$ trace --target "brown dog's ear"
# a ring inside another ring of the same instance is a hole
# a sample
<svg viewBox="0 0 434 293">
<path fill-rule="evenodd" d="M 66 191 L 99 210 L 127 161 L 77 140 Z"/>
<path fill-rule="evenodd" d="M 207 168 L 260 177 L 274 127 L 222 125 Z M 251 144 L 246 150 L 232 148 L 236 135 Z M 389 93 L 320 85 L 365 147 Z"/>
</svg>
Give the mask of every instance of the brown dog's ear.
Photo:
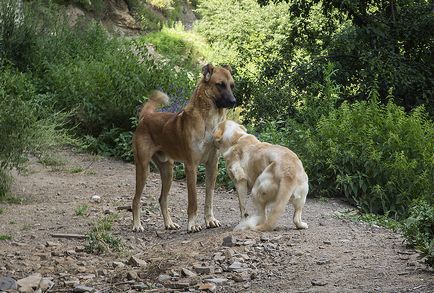
<svg viewBox="0 0 434 293">
<path fill-rule="evenodd" d="M 210 63 L 202 67 L 202 73 L 204 77 L 206 82 L 208 82 L 210 80 L 212 73 L 213 75 L 214 66 Z"/>
<path fill-rule="evenodd" d="M 222 65 L 222 67 L 226 69 L 232 74 L 232 69 L 230 65 L 224 64 L 226 65 Z"/>
</svg>

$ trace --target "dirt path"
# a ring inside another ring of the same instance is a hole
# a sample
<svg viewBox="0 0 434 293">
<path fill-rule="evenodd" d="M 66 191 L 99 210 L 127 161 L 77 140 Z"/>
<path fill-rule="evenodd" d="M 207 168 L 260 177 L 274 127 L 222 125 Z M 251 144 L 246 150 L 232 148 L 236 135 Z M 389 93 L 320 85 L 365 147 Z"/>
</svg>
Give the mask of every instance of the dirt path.
<svg viewBox="0 0 434 293">
<path fill-rule="evenodd" d="M 182 225 L 182 229 L 177 231 L 164 231 L 158 205 L 159 176 L 153 173 L 148 180 L 143 200 L 144 208 L 142 219 L 145 229 L 143 233 L 131 233 L 131 213 L 125 210 L 117 211 L 117 207 L 130 205 L 134 186 L 134 165 L 114 160 L 64 150 L 54 154 L 65 162 L 62 166 L 48 167 L 33 160 L 26 175 L 17 175 L 13 188 L 15 194 L 25 199 L 22 205 L 0 204 L 0 236 L 11 236 L 11 240 L 0 241 L 0 281 L 8 276 L 18 280 L 36 273 L 51 280 L 49 292 L 85 292 L 196 291 L 200 288 L 218 292 L 434 292 L 433 272 L 420 263 L 416 252 L 405 248 L 402 237 L 388 230 L 337 218 L 334 213 L 350 208 L 344 204 L 334 200 L 324 201 L 308 198 L 303 218 L 309 225 L 309 229 L 302 231 L 294 229 L 290 220 L 293 210 L 289 207 L 277 230 L 271 233 L 231 232 L 237 223 L 239 215 L 235 193 L 217 189 L 215 200 L 215 214 L 224 227 L 186 234 L 186 185 L 183 181 L 173 182 L 170 204 L 174 221 Z M 86 241 L 82 239 L 59 239 L 51 237 L 51 233 L 68 233 L 87 234 L 98 218 L 114 212 L 120 214 L 111 231 L 123 240 L 124 248 L 121 253 L 99 255 L 89 254 L 83 251 Z M 132 255 L 147 262 L 142 266 L 132 265 L 127 262 Z M 199 191 L 201 219 L 203 215 L 204 189 L 200 186 Z M 81 215 L 76 215 L 78 208 L 84 205 L 90 207 Z M 92 202 L 93 195 L 101 196 L 100 202 Z"/>
</svg>

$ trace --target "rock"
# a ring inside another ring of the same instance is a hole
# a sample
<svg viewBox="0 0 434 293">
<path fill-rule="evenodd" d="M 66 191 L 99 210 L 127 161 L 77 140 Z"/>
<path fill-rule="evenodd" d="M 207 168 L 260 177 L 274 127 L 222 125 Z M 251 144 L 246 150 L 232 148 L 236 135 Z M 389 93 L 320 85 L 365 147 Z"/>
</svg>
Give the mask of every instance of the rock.
<svg viewBox="0 0 434 293">
<path fill-rule="evenodd" d="M 134 256 L 131 256 L 129 260 L 128 259 L 128 264 L 132 266 L 141 267 L 143 267 L 147 265 L 146 261 L 145 261 Z"/>
<path fill-rule="evenodd" d="M 330 263 L 330 260 L 326 259 L 321 259 L 316 262 L 318 265 L 322 265 Z"/>
<path fill-rule="evenodd" d="M 137 280 L 139 278 L 137 273 L 134 271 L 128 271 L 127 274 L 127 279 L 130 280 Z"/>
<path fill-rule="evenodd" d="M 39 288 L 44 292 L 53 287 L 56 284 L 49 278 L 42 278 L 39 284 Z"/>
<path fill-rule="evenodd" d="M 248 280 L 252 279 L 249 273 L 247 272 L 242 272 L 240 273 L 234 274 L 233 276 L 233 280 L 236 282 L 241 282 L 250 281 Z"/>
<path fill-rule="evenodd" d="M 167 281 L 171 280 L 171 277 L 169 275 L 165 274 L 161 274 L 160 276 L 159 274 L 158 281 L 158 282 L 163 283 L 167 282 Z"/>
<path fill-rule="evenodd" d="M 217 285 L 221 285 L 224 284 L 228 282 L 228 279 L 224 278 L 208 278 L 210 279 L 205 279 L 205 282 L 213 283 Z"/>
<path fill-rule="evenodd" d="M 216 252 L 218 253 L 215 253 L 213 259 L 215 260 L 213 261 L 221 262 L 225 260 L 225 256 L 222 256 L 224 255 L 220 252 Z"/>
<path fill-rule="evenodd" d="M 17 283 L 19 291 L 19 292 L 33 292 L 33 289 L 37 289 L 42 278 L 41 274 L 37 273 L 33 274 L 28 277 L 18 280 Z"/>
<path fill-rule="evenodd" d="M 201 284 L 198 288 L 200 290 L 207 290 L 212 292 L 216 292 L 216 285 L 213 283 L 203 283 L 205 284 Z"/>
<path fill-rule="evenodd" d="M 197 274 L 190 270 L 186 268 L 182 268 L 181 270 L 181 274 L 186 277 L 196 277 L 197 275 Z"/>
<path fill-rule="evenodd" d="M 243 245 L 252 245 L 256 244 L 256 240 L 254 239 L 246 239 L 243 243 Z"/>
<path fill-rule="evenodd" d="M 261 235 L 260 240 L 263 242 L 267 242 L 271 239 L 269 237 L 265 235 Z"/>
<path fill-rule="evenodd" d="M 227 236 L 223 238 L 223 243 L 222 245 L 227 247 L 231 247 L 235 246 L 236 242 L 236 239 L 231 235 Z"/>
<path fill-rule="evenodd" d="M 125 267 L 125 264 L 122 262 L 114 261 L 112 264 L 114 268 L 119 268 L 117 267 L 121 268 Z"/>
<path fill-rule="evenodd" d="M 326 281 L 318 280 L 314 280 L 316 279 L 312 280 L 311 279 L 311 284 L 314 286 L 324 286 L 328 284 Z"/>
<path fill-rule="evenodd" d="M 101 197 L 97 195 L 93 195 L 91 198 L 92 202 L 99 203 L 101 201 Z"/>
<path fill-rule="evenodd" d="M 72 292 L 77 293 L 93 292 L 96 290 L 93 287 L 85 286 L 86 285 L 76 284 Z"/>
<path fill-rule="evenodd" d="M 50 241 L 46 241 L 46 244 L 44 244 L 48 247 L 52 247 L 58 246 L 62 245 L 58 242 Z"/>
<path fill-rule="evenodd" d="M 331 241 L 325 240 L 324 239 L 323 243 L 329 245 L 331 245 Z"/>
<path fill-rule="evenodd" d="M 194 266 L 194 268 L 196 272 L 196 273 L 201 274 L 209 274 L 213 272 L 214 270 L 214 268 L 210 266 L 203 266 L 199 265 L 201 266 Z"/>
<path fill-rule="evenodd" d="M 139 282 L 132 285 L 132 287 L 133 289 L 142 290 L 148 289 L 148 285 L 147 287 L 143 282 Z"/>
<path fill-rule="evenodd" d="M 189 287 L 190 285 L 190 283 L 188 282 L 173 282 L 175 283 L 171 283 L 167 284 L 168 287 L 172 289 L 184 289 Z"/>
<path fill-rule="evenodd" d="M 79 284 L 79 280 L 66 280 L 65 282 L 64 280 L 64 285 L 67 287 L 71 286 L 75 286 Z"/>
<path fill-rule="evenodd" d="M 234 261 L 227 269 L 228 271 L 235 272 L 242 272 L 247 270 L 247 268 L 244 268 L 240 262 L 236 261 Z"/>
<path fill-rule="evenodd" d="M 233 249 L 230 248 L 226 250 L 225 253 L 225 257 L 227 261 L 231 260 L 235 253 Z"/>
<path fill-rule="evenodd" d="M 0 291 L 12 290 L 16 290 L 17 288 L 17 284 L 16 280 L 10 277 L 3 277 L 1 278 L 0 279 Z"/>
</svg>

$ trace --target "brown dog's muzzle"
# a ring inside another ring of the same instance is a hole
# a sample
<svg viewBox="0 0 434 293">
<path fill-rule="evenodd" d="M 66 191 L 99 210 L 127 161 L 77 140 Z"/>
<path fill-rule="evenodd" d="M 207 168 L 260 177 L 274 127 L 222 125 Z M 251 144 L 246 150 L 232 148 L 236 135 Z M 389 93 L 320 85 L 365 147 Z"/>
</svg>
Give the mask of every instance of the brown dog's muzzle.
<svg viewBox="0 0 434 293">
<path fill-rule="evenodd" d="M 227 90 L 221 92 L 221 96 L 215 102 L 217 108 L 231 108 L 235 107 L 237 102 L 236 99 L 231 91 Z"/>
</svg>

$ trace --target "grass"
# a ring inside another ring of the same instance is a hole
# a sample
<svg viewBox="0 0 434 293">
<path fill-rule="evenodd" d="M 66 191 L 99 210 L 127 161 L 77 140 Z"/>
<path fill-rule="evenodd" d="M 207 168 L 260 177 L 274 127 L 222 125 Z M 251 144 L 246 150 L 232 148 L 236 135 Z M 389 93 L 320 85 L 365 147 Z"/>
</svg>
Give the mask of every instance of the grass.
<svg viewBox="0 0 434 293">
<path fill-rule="evenodd" d="M 118 218 L 118 214 L 111 214 L 98 219 L 94 225 L 91 230 L 87 235 L 87 243 L 85 247 L 88 253 L 100 254 L 111 251 L 115 251 L 119 252 L 122 250 L 123 246 L 121 239 L 112 234 L 111 232 L 113 224 Z"/>
<path fill-rule="evenodd" d="M 402 226 L 401 223 L 384 215 L 379 215 L 368 213 L 361 213 L 356 210 L 350 209 L 345 210 L 336 212 L 336 216 L 341 219 L 347 219 L 355 222 L 359 222 L 361 221 L 367 223 L 371 225 L 375 225 L 379 226 L 396 231 L 400 230 Z"/>
<path fill-rule="evenodd" d="M 16 204 L 22 204 L 24 201 L 24 199 L 17 196 L 11 195 L 8 194 L 3 197 L 0 197 L 0 201 L 1 203 Z"/>
<path fill-rule="evenodd" d="M 56 156 L 50 155 L 44 155 L 37 161 L 47 167 L 49 166 L 52 167 L 57 167 L 65 165 L 65 161 L 63 159 Z"/>
<path fill-rule="evenodd" d="M 86 215 L 89 207 L 87 204 L 85 204 L 78 206 L 75 210 L 75 215 L 78 216 L 82 216 Z"/>
<path fill-rule="evenodd" d="M 84 171 L 85 169 L 81 167 L 73 167 L 75 168 L 71 168 L 69 171 L 69 172 L 74 174 L 75 173 L 80 173 Z"/>
<path fill-rule="evenodd" d="M 8 235 L 6 235 L 0 234 L 0 241 L 11 240 L 12 240 L 12 236 Z"/>
<path fill-rule="evenodd" d="M 4 208 L 0 208 L 0 214 L 1 214 L 6 210 Z"/>
<path fill-rule="evenodd" d="M 13 225 L 11 224 L 15 224 L 18 223 L 14 220 L 11 220 L 9 223 L 9 224 Z"/>
</svg>

